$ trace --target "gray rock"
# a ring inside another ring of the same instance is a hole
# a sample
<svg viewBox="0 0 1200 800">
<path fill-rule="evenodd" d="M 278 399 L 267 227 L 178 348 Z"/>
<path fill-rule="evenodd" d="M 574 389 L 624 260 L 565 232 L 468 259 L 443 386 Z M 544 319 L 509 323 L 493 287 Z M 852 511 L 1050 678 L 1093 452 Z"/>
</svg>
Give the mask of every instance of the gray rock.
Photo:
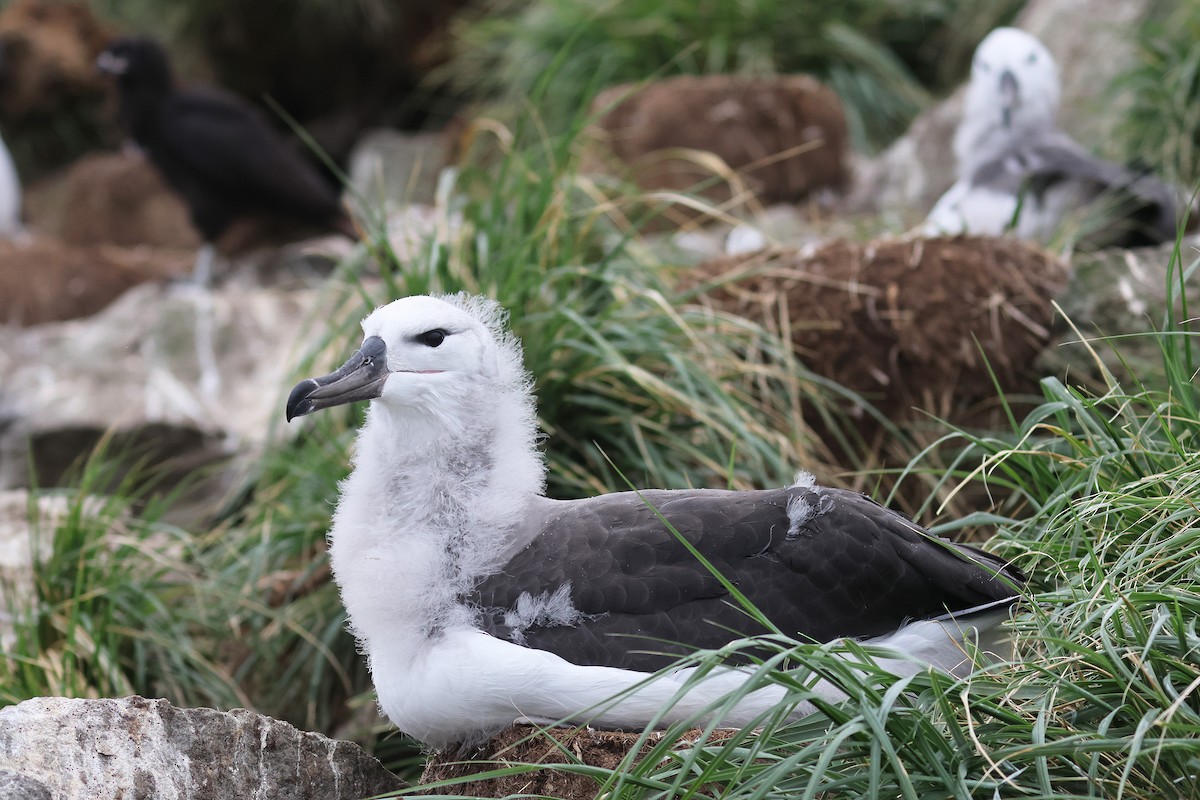
<svg viewBox="0 0 1200 800">
<path fill-rule="evenodd" d="M 0 754 L 15 785 L 21 780 L 34 791 L 41 787 L 57 800 L 150 800 L 244 800 L 254 798 L 301 800 L 356 800 L 399 789 L 403 783 L 355 744 L 334 740 L 246 710 L 180 709 L 164 701 L 135 697 L 93 700 L 40 697 L 0 710 Z"/>
<path fill-rule="evenodd" d="M 1060 66 L 1063 91 L 1058 123 L 1065 132 L 1102 156 L 1116 157 L 1104 147 L 1123 111 L 1111 93 L 1111 79 L 1131 66 L 1136 56 L 1130 32 L 1147 17 L 1152 7 L 1152 0 L 1030 0 L 1013 25 L 1042 39 Z M 850 213 L 886 212 L 901 215 L 908 226 L 919 222 L 954 181 L 957 170 L 951 143 L 960 117 L 963 92 L 961 88 L 945 100 L 926 110 L 914 121 L 908 132 L 875 159 L 866 159 L 857 165 L 854 184 L 844 207 Z"/>
<path fill-rule="evenodd" d="M 0 800 L 54 800 L 48 787 L 40 781 L 11 769 L 0 769 Z"/>
<path fill-rule="evenodd" d="M 1070 283 L 1056 300 L 1066 317 L 1057 317 L 1050 344 L 1037 361 L 1048 373 L 1066 373 L 1077 381 L 1090 378 L 1101 388 L 1105 381 L 1101 365 L 1121 382 L 1136 378 L 1150 386 L 1161 385 L 1163 366 L 1158 337 L 1138 335 L 1163 328 L 1168 308 L 1173 307 L 1176 321 L 1183 319 L 1178 268 L 1173 272 L 1168 286 L 1168 270 L 1174 243 L 1132 250 L 1112 249 L 1078 255 L 1073 259 Z M 1182 242 L 1181 258 L 1184 271 L 1200 257 L 1200 237 L 1192 236 Z M 1190 297 L 1194 297 L 1200 277 L 1194 271 L 1186 282 Z M 1102 341 L 1106 337 L 1122 337 L 1108 342 Z"/>
<path fill-rule="evenodd" d="M 907 133 L 876 158 L 861 158 L 855 166 L 853 186 L 845 201 L 845 211 L 853 214 L 881 212 L 900 215 L 900 225 L 910 226 L 919 221 L 956 179 L 956 164 L 952 147 L 954 134 L 961 116 L 964 90 L 960 88 L 948 98 L 926 110 L 914 120 Z"/>
<path fill-rule="evenodd" d="M 302 354 L 329 331 L 328 320 L 341 318 L 328 309 L 318 317 L 319 293 L 246 287 L 204 291 L 193 287 L 144 284 L 132 289 L 98 315 L 89 318 L 3 331 L 5 345 L 0 351 L 0 489 L 28 486 L 31 462 L 39 486 L 59 486 L 68 467 L 90 451 L 102 436 L 110 436 L 109 453 L 136 455 L 181 477 L 203 466 L 226 464 L 194 489 L 199 504 L 223 492 L 236 476 L 237 460 L 254 455 L 282 415 L 283 403 Z M 189 509 L 183 504 L 172 521 L 186 521 Z"/>
<path fill-rule="evenodd" d="M 414 203 L 429 204 L 434 202 L 438 179 L 446 159 L 446 139 L 439 133 L 407 133 L 386 129 L 376 129 L 365 132 L 355 145 L 350 157 L 348 173 L 350 181 L 351 196 L 363 198 L 368 208 L 394 208 Z"/>
</svg>

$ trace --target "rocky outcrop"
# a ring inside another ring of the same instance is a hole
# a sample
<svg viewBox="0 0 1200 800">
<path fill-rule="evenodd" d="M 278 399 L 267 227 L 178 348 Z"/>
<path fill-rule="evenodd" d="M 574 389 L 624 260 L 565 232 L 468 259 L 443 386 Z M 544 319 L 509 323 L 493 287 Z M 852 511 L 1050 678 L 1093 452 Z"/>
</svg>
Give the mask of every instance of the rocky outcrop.
<svg viewBox="0 0 1200 800">
<path fill-rule="evenodd" d="M 71 465 L 107 436 L 109 454 L 144 460 L 150 469 L 173 469 L 181 477 L 206 464 L 225 463 L 229 470 L 213 470 L 206 479 L 214 484 L 204 495 L 220 492 L 240 459 L 255 454 L 282 413 L 282 404 L 301 355 L 329 333 L 328 319 L 342 319 L 313 292 L 239 287 L 207 292 L 188 286 L 142 284 L 92 318 L 5 332 L 5 347 L 0 350 L 0 488 L 26 487 L 32 469 L 39 486 L 58 486 Z"/>
<path fill-rule="evenodd" d="M 54 800 L 49 788 L 42 782 L 13 770 L 5 768 L 0 768 L 0 800 Z"/>
<path fill-rule="evenodd" d="M 1131 31 L 1149 15 L 1153 5 L 1150 0 L 1098 0 L 1084 4 L 1076 0 L 1030 0 L 1013 24 L 1043 40 L 1058 63 L 1063 84 L 1062 101 L 1058 121 L 1063 130 L 1102 156 L 1115 157 L 1103 147 L 1121 114 L 1112 94 L 1111 79 L 1130 67 L 1136 57 Z M 961 114 L 962 89 L 919 115 L 906 134 L 875 159 L 862 160 L 855 172 L 855 184 L 845 205 L 848 212 L 855 213 L 887 211 L 900 216 L 902 224 L 915 224 L 925 217 L 936 201 L 953 184 L 957 170 L 951 142 Z"/>
<path fill-rule="evenodd" d="M 858 158 L 855 167 L 853 184 L 843 204 L 845 212 L 852 214 L 884 213 L 898 217 L 901 226 L 911 226 L 923 219 L 941 196 L 955 182 L 957 166 L 952 146 L 954 135 L 962 114 L 964 91 L 960 89 L 943 101 L 931 107 L 916 118 L 907 132 L 876 158 Z"/>
<path fill-rule="evenodd" d="M 20 797 L 24 800 L 45 796 L 60 800 L 111 800 L 141 798 L 160 800 L 245 800 L 249 798 L 287 798 L 293 800 L 357 800 L 401 789 L 402 783 L 356 745 L 297 730 L 291 725 L 246 710 L 180 709 L 165 701 L 134 698 L 91 700 L 40 697 L 0 710 L 0 798 Z"/>
<path fill-rule="evenodd" d="M 375 129 L 363 133 L 356 142 L 351 154 L 348 168 L 350 196 L 360 198 L 372 210 L 390 209 L 415 204 L 430 204 L 434 202 L 439 176 L 447 162 L 449 141 L 440 133 L 408 133 L 386 129 Z"/>
<path fill-rule="evenodd" d="M 616 86 L 602 92 L 592 104 L 599 151 L 611 156 L 612 167 L 647 191 L 688 191 L 707 181 L 699 193 L 715 203 L 730 204 L 795 202 L 821 189 L 842 187 L 847 180 L 847 126 L 841 103 L 833 91 L 810 76 L 799 75 L 759 78 L 724 75 L 674 77 L 645 84 Z"/>
</svg>

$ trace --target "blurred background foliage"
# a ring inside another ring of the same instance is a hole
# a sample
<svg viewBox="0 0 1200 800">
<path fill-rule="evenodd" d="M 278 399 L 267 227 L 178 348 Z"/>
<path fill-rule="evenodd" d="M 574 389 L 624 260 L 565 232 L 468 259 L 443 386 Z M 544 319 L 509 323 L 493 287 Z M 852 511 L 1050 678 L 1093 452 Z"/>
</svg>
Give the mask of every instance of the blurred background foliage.
<svg viewBox="0 0 1200 800">
<path fill-rule="evenodd" d="M 1138 47 L 1138 63 L 1118 78 L 1114 88 L 1131 102 L 1117 130 L 1118 136 L 1125 149 L 1124 156 L 1184 185 L 1193 185 L 1200 176 L 1200 0 L 1181 0 L 1177 3 L 1160 1 L 1154 12 L 1135 34 Z"/>
<path fill-rule="evenodd" d="M 265 98 L 285 109 L 336 162 L 343 163 L 358 133 L 370 126 L 437 130 L 456 117 L 487 111 L 511 123 L 517 115 L 532 114 L 549 134 L 564 133 L 600 88 L 677 74 L 733 73 L 759 75 L 802 72 L 817 75 L 835 90 L 845 104 L 854 148 L 873 154 L 903 133 L 918 112 L 965 80 L 974 48 L 991 28 L 1013 22 L 1025 0 L 918 0 L 854 0 L 842 4 L 774 0 L 607 0 L 593 4 L 562 0 L 296 0 L 287 4 L 287 25 L 279 25 L 280 4 L 228 0 L 92 0 L 91 10 L 114 33 L 148 33 L 166 42 L 181 79 L 213 82 L 260 104 L 276 119 Z M 1127 107 L 1111 151 L 1132 161 L 1159 165 L 1185 181 L 1196 176 L 1200 75 L 1200 0 L 1157 3 L 1144 26 L 1131 32 L 1142 58 L 1112 88 Z M 0 117 L 0 122 L 26 181 L 100 144 L 115 145 L 110 109 L 92 105 L 82 114 L 64 107 L 58 118 L 32 129 Z"/>
<path fill-rule="evenodd" d="M 600 87 L 668 75 L 728 73 L 762 75 L 802 72 L 819 76 L 834 88 L 847 108 L 854 144 L 862 151 L 873 152 L 899 135 L 930 97 L 947 92 L 963 76 L 975 45 L 992 27 L 1009 22 L 1023 3 L 1019 0 L 976 3 L 953 0 L 856 0 L 842 3 L 790 2 L 783 0 L 609 0 L 596 4 L 559 0 L 482 0 L 456 21 L 454 58 L 438 73 L 443 82 L 474 98 L 497 99 L 506 105 L 532 94 L 548 73 L 554 76 L 538 108 L 552 131 Z"/>
</svg>

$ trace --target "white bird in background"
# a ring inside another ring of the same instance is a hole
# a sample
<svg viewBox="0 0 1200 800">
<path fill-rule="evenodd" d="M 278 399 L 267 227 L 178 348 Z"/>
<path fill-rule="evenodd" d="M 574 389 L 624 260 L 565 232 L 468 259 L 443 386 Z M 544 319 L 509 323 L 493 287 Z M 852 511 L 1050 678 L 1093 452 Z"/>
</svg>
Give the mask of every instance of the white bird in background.
<svg viewBox="0 0 1200 800">
<path fill-rule="evenodd" d="M 13 237 L 24 230 L 21 220 L 22 191 L 17 171 L 14 162 L 4 141 L 0 138 L 0 237 Z"/>
<path fill-rule="evenodd" d="M 1105 216 L 1103 235 L 1106 243 L 1132 245 L 1172 240 L 1176 233 L 1178 199 L 1176 190 L 1155 178 L 1094 157 L 1055 125 L 1061 94 L 1059 70 L 1051 54 L 1037 38 L 1016 28 L 997 28 L 977 46 L 954 147 L 958 165 L 958 181 L 941 197 L 919 230 L 923 235 L 969 234 L 1000 235 L 1011 229 L 1019 238 L 1048 242 L 1067 218 L 1091 203 Z"/>
<path fill-rule="evenodd" d="M 972 668 L 963 643 L 1006 619 L 1023 577 L 995 556 L 938 539 L 907 519 L 854 492 L 822 487 L 803 474 L 789 487 L 756 491 L 679 490 L 616 493 L 574 501 L 544 497 L 545 461 L 539 450 L 535 402 L 519 341 L 504 329 L 504 312 L 491 299 L 460 296 L 408 297 L 378 309 L 362 322 L 366 340 L 337 372 L 298 383 L 288 400 L 287 418 L 362 399 L 372 401 L 356 445 L 353 474 L 343 483 L 330 537 L 330 559 L 352 626 L 367 655 L 381 706 L 398 728 L 433 746 L 477 742 L 519 720 L 584 722 L 607 728 L 636 729 L 711 716 L 713 704 L 745 682 L 746 674 L 733 666 L 717 670 L 683 691 L 687 670 L 646 681 L 681 655 L 768 631 L 740 610 L 724 586 L 679 539 L 686 539 L 782 631 L 806 641 L 859 637 L 897 653 L 879 665 L 904 676 L 930 665 L 956 675 Z M 783 688 L 774 685 L 746 694 L 721 721 L 729 727 L 751 724 L 784 700 Z M 822 681 L 813 690 L 828 702 L 845 698 L 838 688 Z M 790 711 L 796 717 L 816 710 L 806 701 Z"/>
</svg>

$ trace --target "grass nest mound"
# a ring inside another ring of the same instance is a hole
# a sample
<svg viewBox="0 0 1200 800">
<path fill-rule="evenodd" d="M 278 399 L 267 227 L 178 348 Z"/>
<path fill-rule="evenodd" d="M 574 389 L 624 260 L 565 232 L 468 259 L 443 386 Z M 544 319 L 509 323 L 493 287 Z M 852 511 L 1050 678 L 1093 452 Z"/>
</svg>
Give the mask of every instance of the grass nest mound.
<svg viewBox="0 0 1200 800">
<path fill-rule="evenodd" d="M 651 733 L 643 742 L 641 733 L 596 730 L 591 728 L 560 727 L 541 729 L 526 725 L 515 725 L 498 734 L 488 741 L 478 754 L 468 758 L 451 750 L 434 754 L 428 763 L 420 780 L 423 794 L 437 795 L 444 794 L 478 797 L 508 797 L 512 796 L 551 797 L 561 800 L 594 800 L 606 776 L 629 769 L 631 751 L 641 746 L 632 763 L 642 762 L 662 740 L 662 732 Z M 698 728 L 682 734 L 677 746 L 694 746 L 703 733 Z M 719 743 L 733 732 L 716 730 L 707 737 L 707 744 Z M 464 783 L 426 788 L 425 784 L 453 780 L 470 780 Z M 512 773 L 491 777 L 480 777 L 485 773 L 513 768 Z"/>
<path fill-rule="evenodd" d="M 623 84 L 604 90 L 593 102 L 590 110 L 596 121 L 589 131 L 594 147 L 587 168 L 615 173 L 633 182 L 645 192 L 697 194 L 727 210 L 754 200 L 764 205 L 801 200 L 822 189 L 840 189 L 849 181 L 848 130 L 844 110 L 836 93 L 809 75 L 759 77 L 709 75 L 673 77 L 641 85 Z M 662 211 L 669 223 L 682 224 L 707 212 L 680 201 Z"/>
<path fill-rule="evenodd" d="M 702 303 L 749 318 L 792 340 L 797 358 L 810 369 L 857 393 L 893 420 L 917 419 L 924 411 L 960 424 L 983 424 L 996 410 L 996 385 L 1007 395 L 1035 390 L 1034 358 L 1047 344 L 1053 313 L 1052 299 L 1066 286 L 1067 267 L 1042 249 L 1010 238 L 964 237 L 884 240 L 861 243 L 840 240 L 801 250 L 770 250 L 706 262 L 689 275 Z"/>
</svg>

